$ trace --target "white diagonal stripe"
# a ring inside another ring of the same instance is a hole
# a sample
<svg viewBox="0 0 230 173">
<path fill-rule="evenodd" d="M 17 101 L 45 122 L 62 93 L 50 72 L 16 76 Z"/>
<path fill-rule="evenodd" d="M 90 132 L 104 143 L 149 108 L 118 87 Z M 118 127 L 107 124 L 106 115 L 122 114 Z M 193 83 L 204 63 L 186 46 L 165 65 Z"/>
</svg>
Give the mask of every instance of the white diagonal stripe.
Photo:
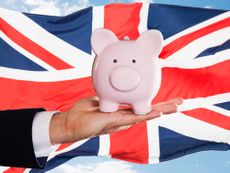
<svg viewBox="0 0 230 173">
<path fill-rule="evenodd" d="M 214 106 L 210 105 L 206 107 L 206 109 L 219 113 L 224 115 L 230 117 L 230 111 L 217 106 L 212 105 Z"/>
<path fill-rule="evenodd" d="M 62 81 L 76 79 L 87 77 L 91 76 L 91 68 L 88 68 L 83 70 L 79 68 L 75 68 L 63 70 L 53 71 L 40 71 L 38 72 L 34 71 L 20 70 L 4 67 L 0 67 L 0 77 L 18 80 L 32 81 L 37 82 L 49 82 Z"/>
</svg>

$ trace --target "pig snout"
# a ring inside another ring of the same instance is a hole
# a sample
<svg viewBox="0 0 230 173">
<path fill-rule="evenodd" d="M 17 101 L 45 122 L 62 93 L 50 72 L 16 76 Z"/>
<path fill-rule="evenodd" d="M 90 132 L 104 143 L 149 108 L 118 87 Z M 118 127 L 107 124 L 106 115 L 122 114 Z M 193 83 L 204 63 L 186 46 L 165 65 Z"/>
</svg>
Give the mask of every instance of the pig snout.
<svg viewBox="0 0 230 173">
<path fill-rule="evenodd" d="M 133 90 L 140 84 L 141 79 L 140 75 L 135 69 L 128 67 L 118 67 L 114 69 L 113 69 L 110 74 L 110 82 L 113 88 L 119 91 L 125 92 Z"/>
</svg>

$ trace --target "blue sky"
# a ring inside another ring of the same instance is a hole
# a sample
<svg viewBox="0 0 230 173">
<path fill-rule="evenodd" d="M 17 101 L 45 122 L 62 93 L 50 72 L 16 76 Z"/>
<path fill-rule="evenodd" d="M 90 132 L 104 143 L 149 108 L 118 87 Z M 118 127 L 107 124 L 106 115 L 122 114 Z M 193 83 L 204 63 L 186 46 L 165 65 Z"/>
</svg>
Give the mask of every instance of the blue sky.
<svg viewBox="0 0 230 173">
<path fill-rule="evenodd" d="M 88 172 L 97 173 L 101 172 L 120 173 L 166 173 L 170 172 L 183 173 L 214 173 L 218 172 L 223 173 L 230 173 L 230 151 L 207 151 L 190 155 L 180 158 L 158 164 L 150 165 L 140 165 L 124 162 L 118 161 L 113 159 L 92 157 L 77 158 L 70 161 L 58 168 L 49 172 L 54 173 L 74 173 L 72 172 L 81 173 L 90 173 Z M 113 0 L 5 0 L 0 2 L 0 7 L 4 7 L 10 9 L 26 12 L 38 13 L 42 14 L 61 15 L 65 15 L 90 5 L 103 5 L 110 2 L 131 2 L 136 0 L 119 0 L 121 1 Z M 212 8 L 225 9 L 230 10 L 230 0 L 163 0 L 154 0 L 151 2 L 158 3 L 171 4 L 191 6 L 196 7 Z M 149 3 L 152 0 L 142 0 Z"/>
</svg>

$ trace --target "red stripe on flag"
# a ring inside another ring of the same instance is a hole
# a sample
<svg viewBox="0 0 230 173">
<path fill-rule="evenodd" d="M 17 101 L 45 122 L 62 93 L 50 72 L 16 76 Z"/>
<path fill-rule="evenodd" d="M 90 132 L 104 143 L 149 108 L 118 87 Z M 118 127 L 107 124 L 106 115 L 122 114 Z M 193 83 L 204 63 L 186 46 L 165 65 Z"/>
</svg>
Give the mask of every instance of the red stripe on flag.
<svg viewBox="0 0 230 173">
<path fill-rule="evenodd" d="M 230 117 L 226 116 L 223 115 L 213 111 L 211 111 L 207 109 L 199 108 L 201 109 L 196 109 L 189 111 L 184 111 L 183 113 L 189 116 L 200 120 L 217 126 L 223 128 L 227 130 L 230 130 Z"/>
<path fill-rule="evenodd" d="M 23 173 L 25 170 L 25 168 L 16 168 L 12 167 L 8 169 L 3 172 L 4 173 Z"/>
<path fill-rule="evenodd" d="M 139 35 L 138 27 L 139 25 L 140 20 L 140 16 L 139 16 L 142 5 L 141 3 L 129 4 L 122 4 L 116 3 L 118 4 L 110 4 L 105 6 L 104 9 L 104 27 L 112 31 L 116 34 L 119 39 L 123 39 L 125 37 L 123 36 L 127 36 L 131 39 L 136 39 Z"/>
<path fill-rule="evenodd" d="M 148 147 L 147 132 L 146 123 L 142 123 L 134 126 L 126 131 L 114 133 L 110 135 L 110 144 L 111 142 L 110 153 L 113 158 L 118 158 L 124 160 L 141 163 L 148 163 Z M 143 4 L 138 3 L 134 4 L 128 4 L 126 5 L 122 4 L 118 4 L 106 5 L 104 11 L 105 15 L 104 20 L 104 27 L 111 30 L 116 34 L 119 39 L 123 39 L 125 35 L 126 36 L 133 40 L 138 38 L 139 34 L 138 28 L 140 21 L 140 11 Z M 136 135 L 140 133 L 142 135 Z"/>
<path fill-rule="evenodd" d="M 2 100 L 0 106 L 0 110 L 12 109 L 29 108 L 44 108 L 47 110 L 58 110 L 63 111 L 69 109 L 77 100 L 91 96 L 95 95 L 92 85 L 92 82 L 90 77 L 84 78 L 66 81 L 54 82 L 40 82 L 22 81 L 4 78 L 0 78 L 0 100 Z"/>
<path fill-rule="evenodd" d="M 185 35 L 173 41 L 164 47 L 160 55 L 159 56 L 160 58 L 165 59 L 176 52 L 184 47 L 193 41 L 197 39 L 213 32 L 226 27 L 230 26 L 230 17 L 227 18 L 220 21 L 207 26 L 191 33 Z"/>
<path fill-rule="evenodd" d="M 139 124 L 131 126 L 129 129 L 114 133 L 110 134 L 111 143 L 110 150 L 110 154 L 111 154 L 113 158 L 124 160 L 136 163 L 140 163 L 144 164 L 148 163 L 148 152 L 149 154 L 148 145 L 148 140 L 146 123 L 144 122 Z"/>
<path fill-rule="evenodd" d="M 230 92 L 230 74 L 229 76 L 230 68 L 230 60 L 225 61 L 215 65 L 203 68 L 193 69 L 168 68 L 162 68 L 162 80 L 160 89 L 156 97 L 154 98 L 153 103 L 161 102 L 175 97 L 181 97 L 185 99 L 192 98 L 202 97 L 206 97 L 224 93 Z"/>
<path fill-rule="evenodd" d="M 64 149 L 68 147 L 74 143 L 63 143 L 65 144 L 61 144 L 56 151 L 59 151 Z"/>
<path fill-rule="evenodd" d="M 73 67 L 62 60 L 48 51 L 47 50 L 31 40 L 18 31 L 1 18 L 0 17 L 0 22 L 1 30 L 4 34 L 21 47 L 40 59 L 48 64 L 58 70 L 73 68 Z"/>
</svg>

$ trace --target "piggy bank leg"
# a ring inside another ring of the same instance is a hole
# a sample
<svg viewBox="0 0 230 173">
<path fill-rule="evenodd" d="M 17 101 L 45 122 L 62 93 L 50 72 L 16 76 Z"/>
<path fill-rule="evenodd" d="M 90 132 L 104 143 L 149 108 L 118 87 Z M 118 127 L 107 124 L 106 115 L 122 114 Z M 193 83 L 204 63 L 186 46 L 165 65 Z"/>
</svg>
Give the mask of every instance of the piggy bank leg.
<svg viewBox="0 0 230 173">
<path fill-rule="evenodd" d="M 149 104 L 145 102 L 141 102 L 139 103 L 133 104 L 133 110 L 135 114 L 146 114 L 150 112 L 151 112 L 152 109 L 150 104 Z"/>
<path fill-rule="evenodd" d="M 105 112 L 114 112 L 118 110 L 119 106 L 119 104 L 115 102 L 107 100 L 101 99 L 99 105 L 100 111 Z"/>
</svg>

